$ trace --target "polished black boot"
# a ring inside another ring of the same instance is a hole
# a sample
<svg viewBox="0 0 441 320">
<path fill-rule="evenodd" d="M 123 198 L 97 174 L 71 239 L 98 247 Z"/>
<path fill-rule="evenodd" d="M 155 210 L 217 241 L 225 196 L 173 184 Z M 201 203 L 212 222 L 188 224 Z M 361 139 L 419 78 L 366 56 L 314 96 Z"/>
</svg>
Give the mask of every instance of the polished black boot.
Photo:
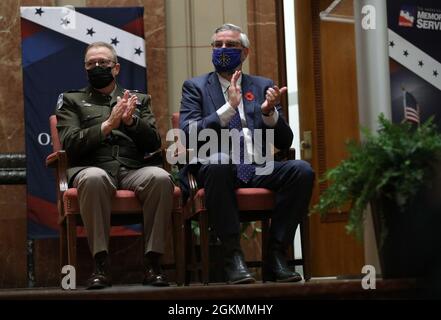
<svg viewBox="0 0 441 320">
<path fill-rule="evenodd" d="M 169 286 L 166 276 L 163 272 L 161 266 L 160 262 L 161 254 L 154 252 L 150 252 L 145 255 L 145 270 L 144 274 L 143 285 L 147 285 L 156 286 L 160 287 Z"/>
<path fill-rule="evenodd" d="M 251 273 L 247 269 L 246 265 L 240 245 L 240 240 L 239 236 L 231 236 L 224 240 L 222 245 L 223 245 L 225 260 L 225 267 L 226 279 L 227 283 L 236 284 L 254 283 L 255 280 Z"/>
<path fill-rule="evenodd" d="M 264 264 L 263 277 L 263 281 L 290 282 L 297 282 L 303 280 L 300 274 L 294 271 L 290 270 L 287 264 L 286 259 L 286 251 L 285 247 L 280 243 L 275 241 L 271 241 L 268 250 L 268 255 L 266 260 Z"/>
<path fill-rule="evenodd" d="M 94 272 L 88 280 L 86 285 L 88 290 L 101 289 L 111 286 L 111 281 L 109 269 L 110 267 L 109 258 L 107 252 L 103 251 L 98 253 L 94 255 L 95 267 Z"/>
</svg>

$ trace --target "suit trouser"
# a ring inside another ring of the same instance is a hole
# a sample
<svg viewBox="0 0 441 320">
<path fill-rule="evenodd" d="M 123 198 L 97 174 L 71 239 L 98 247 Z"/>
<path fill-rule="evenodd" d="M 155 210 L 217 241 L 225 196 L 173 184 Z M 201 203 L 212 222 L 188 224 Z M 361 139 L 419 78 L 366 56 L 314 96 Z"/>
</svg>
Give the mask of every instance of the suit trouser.
<svg viewBox="0 0 441 320">
<path fill-rule="evenodd" d="M 314 173 L 309 163 L 301 160 L 290 160 L 282 162 L 274 162 L 274 169 L 272 173 L 267 175 L 256 175 L 246 184 L 238 180 L 236 166 L 231 164 L 212 164 L 202 165 L 198 173 L 198 182 L 205 187 L 205 204 L 209 214 L 210 221 L 221 240 L 240 233 L 240 222 L 235 189 L 239 187 L 247 187 L 252 188 L 257 187 L 270 189 L 276 193 L 276 205 L 271 217 L 270 238 L 287 245 L 293 242 L 296 228 L 308 211 L 309 202 L 311 197 L 314 178 Z"/>
<path fill-rule="evenodd" d="M 169 174 L 164 170 L 158 167 L 151 166 L 133 170 L 128 170 L 122 167 L 118 175 L 117 179 L 109 175 L 102 169 L 95 167 L 86 168 L 77 174 L 72 185 L 77 188 L 81 216 L 86 229 L 90 250 L 93 255 L 102 251 L 108 251 L 110 229 L 111 201 L 117 189 L 133 190 L 142 204 L 145 248 L 145 253 L 150 252 L 164 253 L 166 237 L 171 215 L 174 185 Z"/>
</svg>

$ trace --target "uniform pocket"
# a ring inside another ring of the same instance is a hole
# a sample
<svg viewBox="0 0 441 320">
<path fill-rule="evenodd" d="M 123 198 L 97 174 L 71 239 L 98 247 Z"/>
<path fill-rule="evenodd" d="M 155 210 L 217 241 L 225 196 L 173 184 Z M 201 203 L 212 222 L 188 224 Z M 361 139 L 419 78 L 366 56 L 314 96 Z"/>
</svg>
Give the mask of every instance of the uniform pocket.
<svg viewBox="0 0 441 320">
<path fill-rule="evenodd" d="M 95 124 L 99 122 L 102 122 L 103 111 L 104 111 L 102 107 L 83 107 L 81 111 L 81 123 L 83 127 L 87 127 Z"/>
</svg>

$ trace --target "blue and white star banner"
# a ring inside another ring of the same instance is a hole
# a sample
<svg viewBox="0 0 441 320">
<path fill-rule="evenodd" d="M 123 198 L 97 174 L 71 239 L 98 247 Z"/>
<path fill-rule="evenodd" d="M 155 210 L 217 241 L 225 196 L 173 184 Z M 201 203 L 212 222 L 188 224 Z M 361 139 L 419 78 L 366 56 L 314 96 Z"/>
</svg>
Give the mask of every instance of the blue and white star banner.
<svg viewBox="0 0 441 320">
<path fill-rule="evenodd" d="M 66 36 L 88 44 L 98 41 L 108 42 L 114 45 L 118 56 L 144 67 L 146 66 L 145 51 L 144 53 L 145 42 L 143 37 L 131 33 L 95 18 L 77 11 L 74 7 L 21 7 L 21 17 L 44 27 L 63 34 Z"/>
<path fill-rule="evenodd" d="M 441 91 L 441 63 L 422 50 L 393 31 L 389 29 L 389 56 L 396 61 Z"/>
<path fill-rule="evenodd" d="M 22 60 L 23 76 L 26 151 L 27 159 L 27 186 L 28 238 L 44 238 L 58 235 L 57 212 L 54 173 L 45 167 L 45 159 L 52 151 L 48 118 L 54 113 L 58 96 L 66 90 L 83 88 L 88 85 L 87 74 L 84 69 L 84 55 L 86 47 L 92 42 L 103 41 L 113 45 L 118 55 L 118 61 L 121 65 L 121 70 L 117 80 L 122 87 L 146 92 L 147 87 L 143 13 L 143 7 L 93 8 L 53 7 L 21 7 Z M 131 228 L 121 228 L 115 231 L 120 234 L 129 234 L 134 233 Z"/>
<path fill-rule="evenodd" d="M 388 18 L 389 48 L 392 106 L 392 119 L 396 122 L 400 122 L 407 118 L 405 111 L 407 107 L 405 97 L 412 97 L 418 106 L 419 117 L 422 123 L 433 115 L 435 122 L 441 131 L 441 41 L 437 41 L 441 38 L 441 2 L 437 0 L 396 0 L 387 2 Z"/>
</svg>

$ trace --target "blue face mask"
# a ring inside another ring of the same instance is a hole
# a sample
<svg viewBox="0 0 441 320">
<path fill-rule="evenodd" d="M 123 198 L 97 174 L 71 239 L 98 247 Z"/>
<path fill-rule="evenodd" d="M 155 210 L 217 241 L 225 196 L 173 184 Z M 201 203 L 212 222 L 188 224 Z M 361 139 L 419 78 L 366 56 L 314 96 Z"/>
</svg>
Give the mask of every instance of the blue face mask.
<svg viewBox="0 0 441 320">
<path fill-rule="evenodd" d="M 242 49 L 236 48 L 214 48 L 212 55 L 212 62 L 217 72 L 222 72 L 233 71 L 242 63 L 241 59 Z"/>
</svg>

